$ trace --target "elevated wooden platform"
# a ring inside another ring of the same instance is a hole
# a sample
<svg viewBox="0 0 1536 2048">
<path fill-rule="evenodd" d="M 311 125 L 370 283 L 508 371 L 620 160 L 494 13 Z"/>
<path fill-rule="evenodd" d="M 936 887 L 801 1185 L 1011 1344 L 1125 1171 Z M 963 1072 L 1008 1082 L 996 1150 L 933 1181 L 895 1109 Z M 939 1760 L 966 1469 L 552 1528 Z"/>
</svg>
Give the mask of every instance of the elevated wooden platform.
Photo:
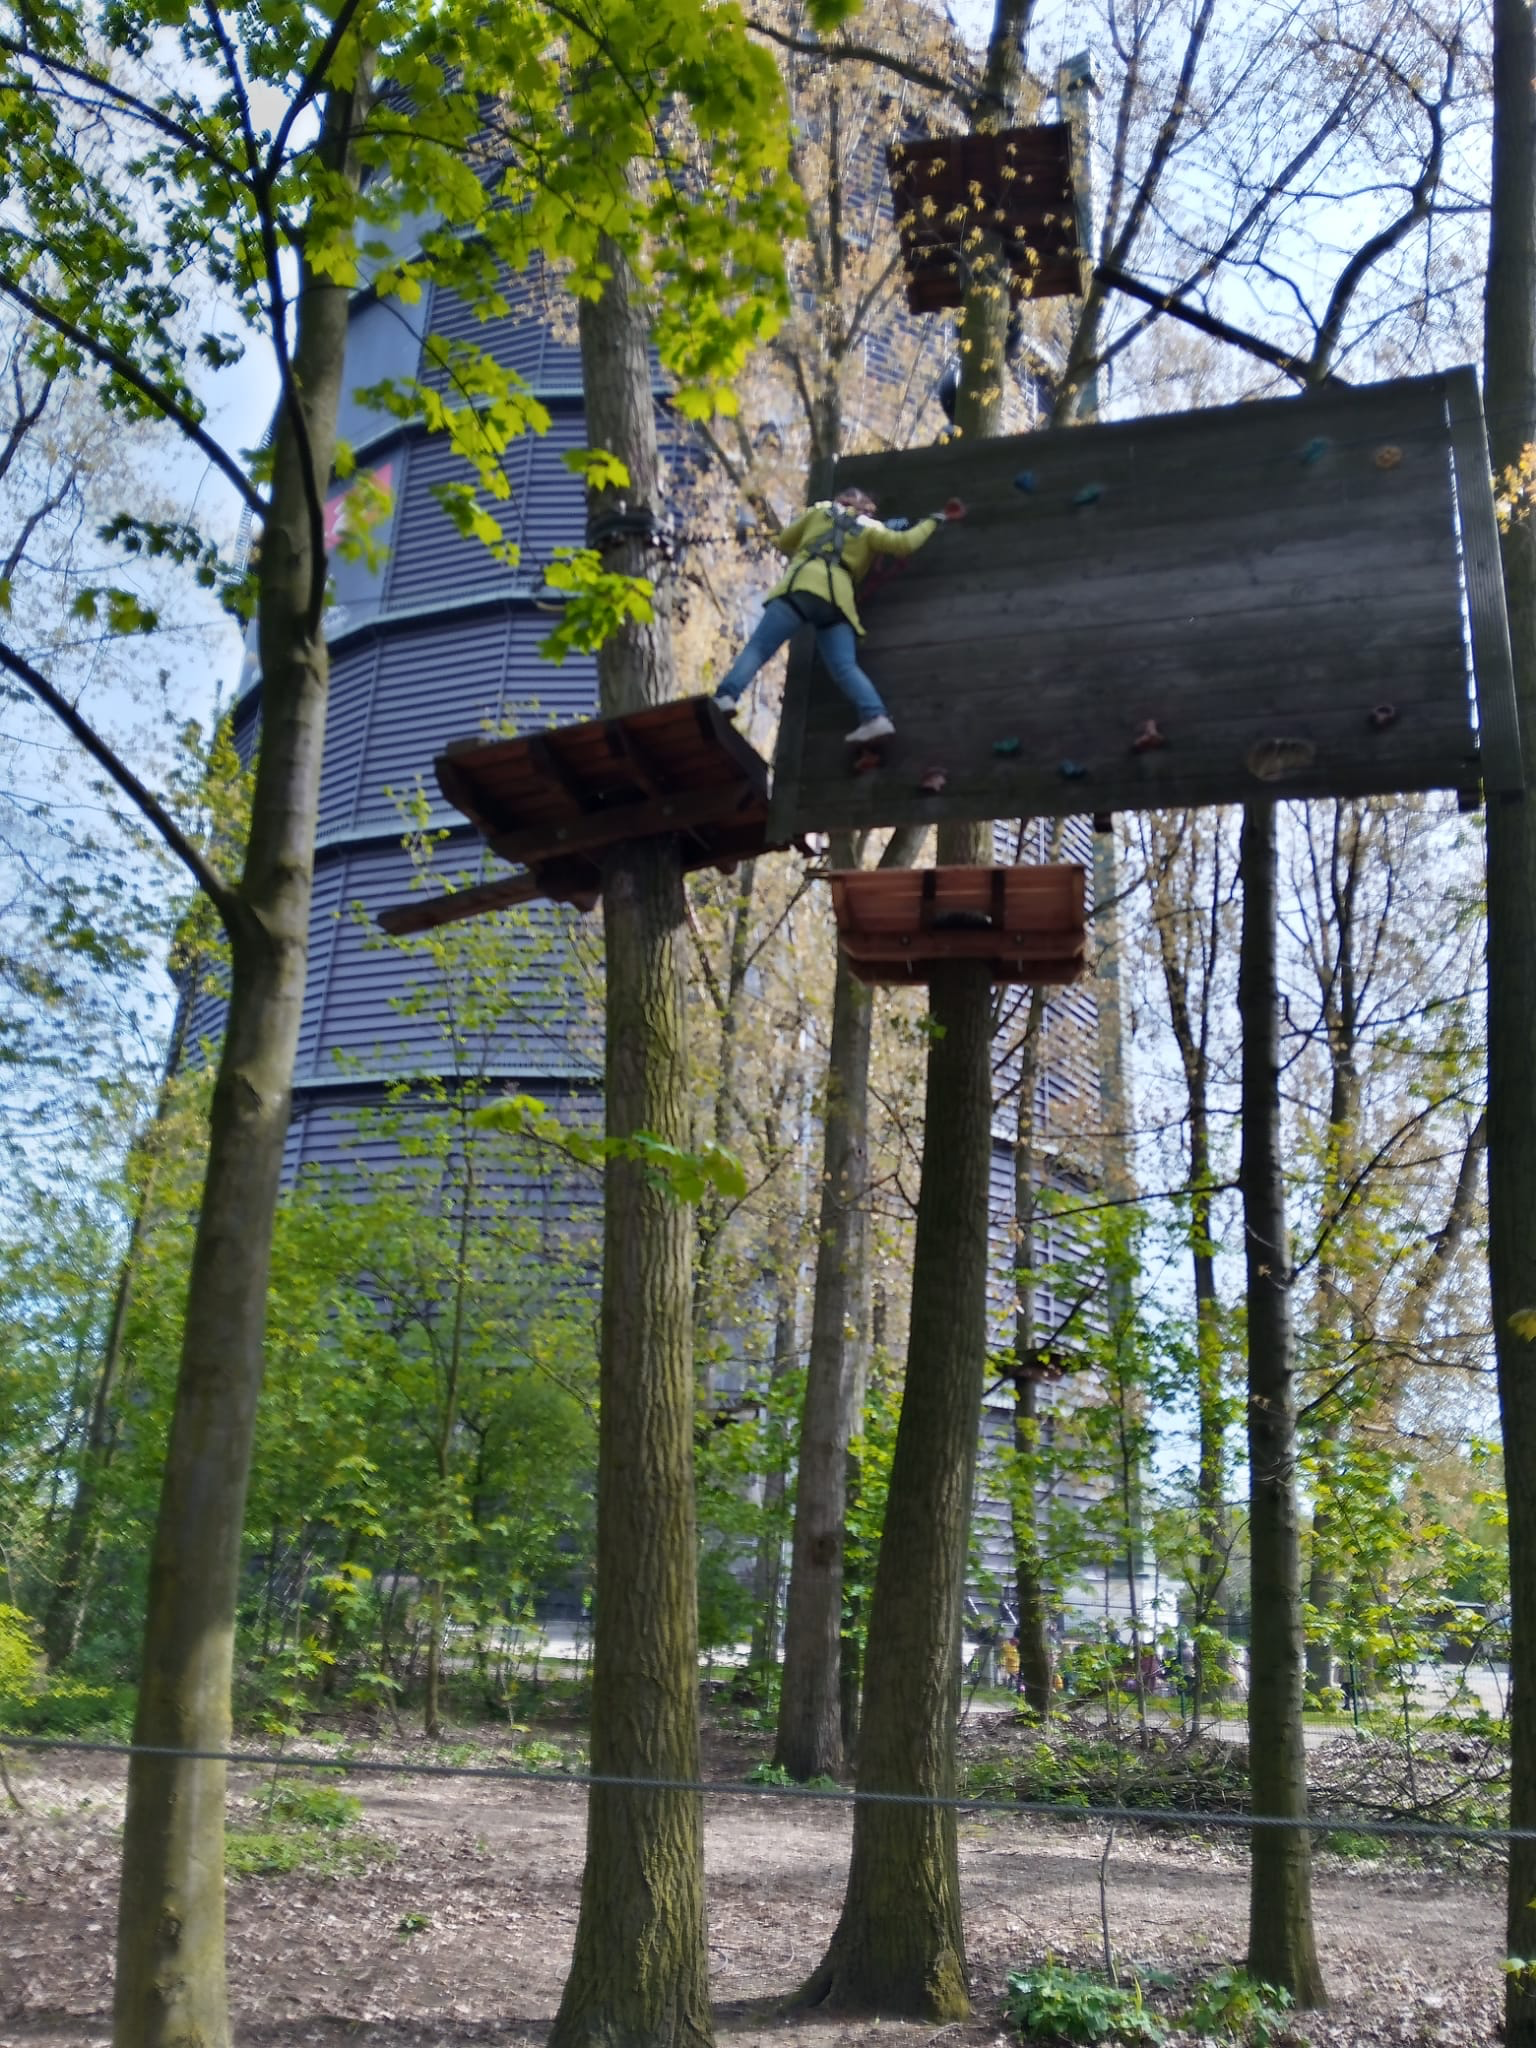
<svg viewBox="0 0 1536 2048">
<path fill-rule="evenodd" d="M 936 963 L 958 959 L 985 959 L 996 983 L 1067 984 L 1080 977 L 1086 960 L 1085 876 L 1080 866 L 1056 865 L 912 870 L 834 871 L 829 877 L 841 944 L 855 974 L 868 984 L 928 981 Z"/>
<path fill-rule="evenodd" d="M 741 861 L 768 851 L 768 766 L 709 698 L 697 695 L 622 718 L 596 719 L 507 740 L 463 740 L 449 745 L 433 764 L 442 795 L 474 823 L 493 852 L 530 872 L 384 911 L 377 921 L 391 933 L 418 931 L 542 896 L 590 910 L 601 895 L 604 852 L 621 841 L 677 835 L 685 869 L 715 866 L 729 873 Z"/>
<path fill-rule="evenodd" d="M 1010 266 L 1013 299 L 1080 295 L 1084 276 L 1072 170 L 1070 126 L 1062 123 L 977 135 L 942 137 L 896 144 L 887 153 L 911 311 L 919 314 L 960 306 L 966 289 L 968 239 L 978 227 L 1002 235 Z"/>
</svg>

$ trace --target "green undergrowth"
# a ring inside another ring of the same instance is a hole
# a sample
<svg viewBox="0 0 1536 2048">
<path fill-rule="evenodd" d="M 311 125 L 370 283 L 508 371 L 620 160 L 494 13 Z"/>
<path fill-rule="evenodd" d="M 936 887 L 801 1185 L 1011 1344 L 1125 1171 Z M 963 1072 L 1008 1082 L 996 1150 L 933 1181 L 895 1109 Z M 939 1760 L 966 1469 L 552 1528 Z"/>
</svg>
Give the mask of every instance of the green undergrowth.
<svg viewBox="0 0 1536 2048">
<path fill-rule="evenodd" d="M 1168 2048 L 1193 2036 L 1204 2042 L 1232 2043 L 1232 2048 L 1301 2048 L 1305 2038 L 1293 2029 L 1289 1994 L 1255 1980 L 1238 1966 L 1224 1966 L 1185 1990 L 1185 2002 L 1173 1999 L 1174 1980 L 1160 1972 L 1114 1984 L 1098 1973 L 1070 1968 L 1047 1956 L 1043 1962 L 1009 1975 L 1004 2002 L 1005 2014 L 1020 2039 L 1036 2048 L 1097 2048 L 1097 2044 L 1131 2044 L 1131 2048 Z M 1149 2004 L 1148 1992 L 1158 1993 L 1161 2003 Z"/>
<path fill-rule="evenodd" d="M 394 1845 L 360 1827 L 363 1802 L 335 1787 L 284 1782 L 253 1799 L 238 1802 L 226 1836 L 226 1869 L 231 1878 L 302 1873 L 327 1877 L 356 1876 L 395 1857 Z"/>
<path fill-rule="evenodd" d="M 965 1788 L 968 1795 L 1073 1806 L 1127 1806 L 1159 1810 L 1233 1812 L 1245 1810 L 1249 1793 L 1245 1753 L 1230 1744 L 1205 1740 L 1191 1741 L 1150 1732 L 1144 1745 L 1134 1738 L 1051 1730 L 1022 1732 L 1005 1748 L 995 1745 L 967 1760 Z"/>
</svg>

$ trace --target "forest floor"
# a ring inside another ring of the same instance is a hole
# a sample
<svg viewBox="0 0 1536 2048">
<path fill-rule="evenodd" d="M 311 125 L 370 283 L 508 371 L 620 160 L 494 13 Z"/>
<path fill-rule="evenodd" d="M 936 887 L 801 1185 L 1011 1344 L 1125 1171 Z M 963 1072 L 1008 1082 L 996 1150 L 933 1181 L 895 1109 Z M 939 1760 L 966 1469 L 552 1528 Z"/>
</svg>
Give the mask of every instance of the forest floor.
<svg viewBox="0 0 1536 2048">
<path fill-rule="evenodd" d="M 584 1797 L 577 1786 L 350 1774 L 343 1783 L 363 1808 L 349 1827 L 307 1830 L 321 1845 L 295 1868 L 233 1878 L 228 1889 L 231 1990 L 239 2048 L 458 2048 L 544 2042 L 559 1997 L 575 1927 L 584 1840 Z M 1104 1966 L 1099 1884 L 1103 1829 L 990 1814 L 960 1820 L 960 1853 L 977 2017 L 946 2029 L 776 2011 L 817 1962 L 840 1907 L 851 1824 L 845 1805 L 713 1794 L 707 1806 L 710 1960 L 723 2048 L 1004 2048 L 1002 1998 L 1008 1971 L 1050 1956 L 1086 1970 Z M 1487 2048 L 1497 2038 L 1502 1944 L 1501 1872 L 1425 1866 L 1405 1855 L 1361 1863 L 1323 1852 L 1314 1882 L 1319 1943 L 1333 2006 L 1302 2018 L 1296 2036 L 1319 2048 Z M 8 1768 L 28 1812 L 0 1811 L 0 2048 L 98 2048 L 109 2039 L 111 1957 L 123 1776 L 120 1758 L 12 1752 Z M 1247 1857 L 1240 1838 L 1122 1828 L 1108 1864 L 1107 1918 L 1118 1969 L 1163 1973 L 1150 2002 L 1172 2013 L 1198 1978 L 1243 1955 L 1247 1922 Z M 711 1729 L 705 1775 L 739 1782 L 764 1753 L 762 1735 Z M 239 1768 L 230 1774 L 234 1824 L 256 1832 L 268 1774 Z M 392 1762 L 441 1760 L 441 1751 L 395 1741 L 356 1750 Z M 475 1761 L 512 1760 L 507 1736 Z"/>
</svg>

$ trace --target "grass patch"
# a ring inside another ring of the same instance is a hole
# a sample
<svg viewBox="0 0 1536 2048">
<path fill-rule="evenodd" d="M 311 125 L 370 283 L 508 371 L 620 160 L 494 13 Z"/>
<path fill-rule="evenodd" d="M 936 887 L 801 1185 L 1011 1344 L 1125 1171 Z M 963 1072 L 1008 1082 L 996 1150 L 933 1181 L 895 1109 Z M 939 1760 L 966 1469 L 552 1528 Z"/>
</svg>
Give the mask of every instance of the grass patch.
<svg viewBox="0 0 1536 2048">
<path fill-rule="evenodd" d="M 332 1786 L 280 1783 L 272 1793 L 249 1802 L 249 1818 L 235 1821 L 226 1833 L 226 1871 L 233 1878 L 301 1873 L 327 1877 L 357 1876 L 395 1857 L 394 1845 L 358 1826 L 363 1810 L 361 1800 Z"/>
</svg>

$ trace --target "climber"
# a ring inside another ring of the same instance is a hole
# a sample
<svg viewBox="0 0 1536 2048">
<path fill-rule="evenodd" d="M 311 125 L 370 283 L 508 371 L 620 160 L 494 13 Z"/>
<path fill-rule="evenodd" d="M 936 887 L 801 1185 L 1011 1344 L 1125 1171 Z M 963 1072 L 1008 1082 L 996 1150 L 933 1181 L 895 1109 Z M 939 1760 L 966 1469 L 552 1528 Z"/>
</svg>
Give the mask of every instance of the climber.
<svg viewBox="0 0 1536 2048">
<path fill-rule="evenodd" d="M 774 546 L 791 558 L 789 569 L 769 595 L 756 628 L 717 688 L 714 700 L 731 714 L 750 680 L 799 627 L 808 624 L 816 629 L 817 648 L 827 669 L 858 715 L 859 723 L 847 737 L 849 745 L 884 739 L 895 730 L 879 695 L 857 662 L 856 636 L 863 633 L 854 593 L 877 555 L 908 556 L 924 545 L 944 522 L 964 518 L 966 508 L 958 497 L 909 528 L 879 522 L 874 500 L 857 488 L 848 488 L 831 501 L 814 504 L 776 535 Z"/>
</svg>

